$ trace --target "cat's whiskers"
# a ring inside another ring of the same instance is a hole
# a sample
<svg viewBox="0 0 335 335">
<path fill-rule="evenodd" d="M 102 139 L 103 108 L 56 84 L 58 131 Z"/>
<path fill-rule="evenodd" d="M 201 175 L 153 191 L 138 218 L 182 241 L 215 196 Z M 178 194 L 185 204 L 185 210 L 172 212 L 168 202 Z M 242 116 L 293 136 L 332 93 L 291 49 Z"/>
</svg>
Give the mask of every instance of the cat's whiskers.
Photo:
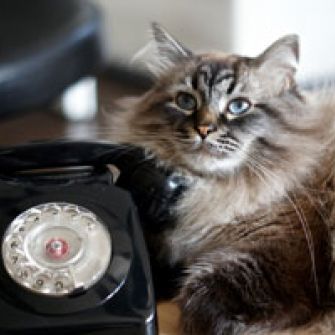
<svg viewBox="0 0 335 335">
<path fill-rule="evenodd" d="M 323 191 L 323 192 L 319 190 L 308 188 L 300 183 L 297 186 L 299 190 L 299 192 L 307 198 L 310 204 L 318 213 L 326 225 L 326 219 L 320 209 L 318 205 L 313 200 L 313 196 L 309 193 L 317 191 L 319 194 L 327 192 L 328 191 Z M 278 179 L 279 183 L 281 183 L 281 177 L 275 178 L 274 178 L 275 176 L 272 170 L 270 170 L 270 167 L 273 168 L 275 167 L 274 163 L 272 162 L 268 159 L 264 157 L 259 158 L 266 163 L 267 163 L 268 167 L 267 167 L 263 164 L 261 164 L 261 168 L 267 170 L 269 174 L 272 174 L 271 182 L 273 179 Z M 291 189 L 290 193 L 295 197 L 295 193 Z M 255 159 L 253 155 L 249 158 L 253 158 L 255 162 Z M 257 160 L 256 158 L 256 162 L 260 162 Z M 286 195 L 288 195 L 287 193 L 286 191 Z"/>
</svg>

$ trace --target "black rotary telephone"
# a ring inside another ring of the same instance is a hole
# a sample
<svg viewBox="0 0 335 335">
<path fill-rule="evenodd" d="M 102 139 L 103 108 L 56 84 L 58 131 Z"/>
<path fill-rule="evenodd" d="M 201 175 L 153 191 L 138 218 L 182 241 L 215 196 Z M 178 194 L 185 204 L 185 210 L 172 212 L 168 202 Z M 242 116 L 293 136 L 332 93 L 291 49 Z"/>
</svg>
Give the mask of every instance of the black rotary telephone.
<svg viewBox="0 0 335 335">
<path fill-rule="evenodd" d="M 81 142 L 58 141 L 32 143 L 0 149 L 0 334 L 11 335 L 47 334 L 96 335 L 111 334 L 124 335 L 156 335 L 156 319 L 154 292 L 147 251 L 141 228 L 153 234 L 174 224 L 171 209 L 186 186 L 185 180 L 166 169 L 158 168 L 153 160 L 147 159 L 142 149 L 131 147 L 122 147 L 103 142 Z"/>
</svg>

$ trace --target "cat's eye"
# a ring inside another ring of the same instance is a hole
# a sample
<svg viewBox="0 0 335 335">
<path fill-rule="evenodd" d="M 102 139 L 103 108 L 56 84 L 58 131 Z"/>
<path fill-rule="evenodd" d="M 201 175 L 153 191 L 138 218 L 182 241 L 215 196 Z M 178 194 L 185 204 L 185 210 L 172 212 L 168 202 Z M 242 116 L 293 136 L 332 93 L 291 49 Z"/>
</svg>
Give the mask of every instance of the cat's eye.
<svg viewBox="0 0 335 335">
<path fill-rule="evenodd" d="M 234 115 L 240 115 L 248 111 L 251 106 L 250 102 L 247 100 L 243 98 L 239 98 L 232 100 L 228 105 L 228 112 Z"/>
<path fill-rule="evenodd" d="M 176 105 L 180 108 L 187 111 L 191 111 L 196 109 L 197 107 L 197 100 L 191 93 L 185 92 L 179 92 L 176 97 L 175 100 Z"/>
</svg>

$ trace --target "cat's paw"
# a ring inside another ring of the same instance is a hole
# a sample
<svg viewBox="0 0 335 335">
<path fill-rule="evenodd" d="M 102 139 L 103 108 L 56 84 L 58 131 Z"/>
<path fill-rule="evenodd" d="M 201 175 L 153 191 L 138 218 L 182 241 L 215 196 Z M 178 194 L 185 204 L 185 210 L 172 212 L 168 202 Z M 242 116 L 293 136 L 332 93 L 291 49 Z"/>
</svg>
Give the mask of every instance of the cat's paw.
<svg viewBox="0 0 335 335">
<path fill-rule="evenodd" d="M 178 297 L 182 316 L 181 325 L 185 334 L 200 335 L 229 335 L 252 334 L 255 330 L 264 329 L 282 329 L 307 322 L 311 315 L 311 310 L 308 301 L 298 286 L 294 286 L 294 294 L 279 284 L 278 274 L 274 271 L 266 272 L 255 257 L 247 253 L 232 253 L 216 251 L 215 253 L 206 255 L 202 260 L 195 263 L 189 268 L 189 273 L 185 280 Z"/>
<path fill-rule="evenodd" d="M 242 293 L 238 286 L 219 275 L 211 274 L 207 274 L 202 276 L 191 276 L 186 282 L 181 290 L 178 300 L 181 308 L 181 325 L 184 334 L 201 335 L 209 335 L 238 334 L 243 333 L 246 324 L 250 318 L 251 308 L 244 300 Z"/>
</svg>

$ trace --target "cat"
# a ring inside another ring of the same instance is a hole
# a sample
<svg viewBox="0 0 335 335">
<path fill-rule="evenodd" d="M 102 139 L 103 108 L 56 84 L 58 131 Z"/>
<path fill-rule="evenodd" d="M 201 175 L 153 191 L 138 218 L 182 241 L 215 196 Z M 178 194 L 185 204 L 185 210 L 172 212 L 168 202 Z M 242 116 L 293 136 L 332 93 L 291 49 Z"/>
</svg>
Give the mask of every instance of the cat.
<svg viewBox="0 0 335 335">
<path fill-rule="evenodd" d="M 189 181 L 189 186 L 173 209 L 177 221 L 174 227 L 161 233 L 159 257 L 168 259 L 170 264 L 182 264 L 186 270 L 176 299 L 181 309 L 181 333 L 194 335 L 251 334 L 334 334 L 335 326 L 332 316 L 334 302 L 332 272 L 333 260 L 332 247 L 335 213 L 334 163 L 335 157 L 335 98 L 326 92 L 305 92 L 298 87 L 295 77 L 299 55 L 299 41 L 296 35 L 283 36 L 255 58 L 219 52 L 195 54 L 170 35 L 165 29 L 156 23 L 152 25 L 154 57 L 149 64 L 156 78 L 154 86 L 142 96 L 123 100 L 121 110 L 112 114 L 110 138 L 115 142 L 143 147 L 163 165 L 173 169 Z"/>
</svg>

